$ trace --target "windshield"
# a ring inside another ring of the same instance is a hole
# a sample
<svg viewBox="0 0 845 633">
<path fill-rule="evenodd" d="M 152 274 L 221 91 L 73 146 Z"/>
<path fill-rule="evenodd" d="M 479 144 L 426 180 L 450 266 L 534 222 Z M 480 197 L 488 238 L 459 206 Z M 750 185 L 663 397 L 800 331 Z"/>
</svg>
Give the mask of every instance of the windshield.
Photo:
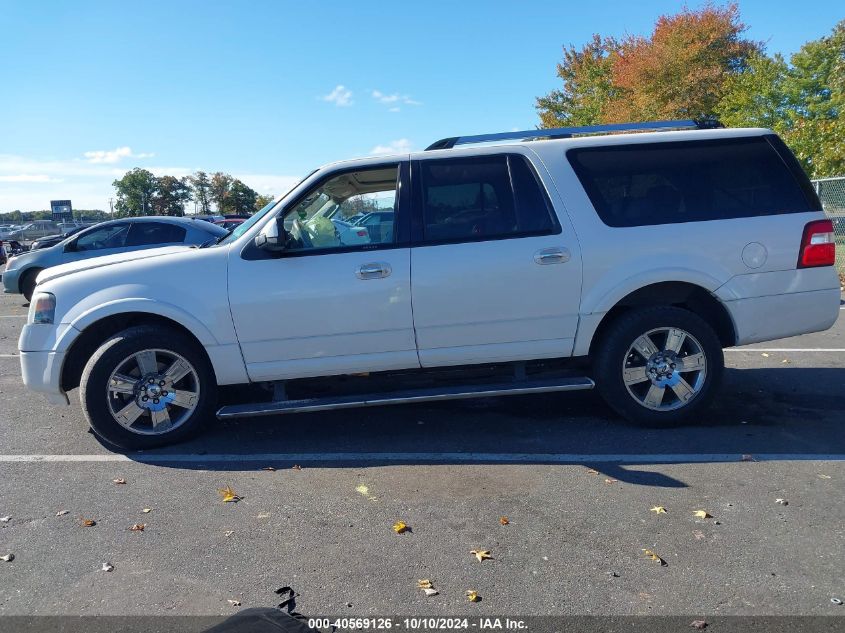
<svg viewBox="0 0 845 633">
<path fill-rule="evenodd" d="M 229 244 L 238 239 L 269 213 L 270 213 L 277 204 L 279 200 L 274 200 L 258 211 L 238 226 L 234 228 L 231 232 L 217 243 L 217 245 Z M 315 169 L 299 181 L 286 193 L 294 189 L 316 172 Z"/>
</svg>

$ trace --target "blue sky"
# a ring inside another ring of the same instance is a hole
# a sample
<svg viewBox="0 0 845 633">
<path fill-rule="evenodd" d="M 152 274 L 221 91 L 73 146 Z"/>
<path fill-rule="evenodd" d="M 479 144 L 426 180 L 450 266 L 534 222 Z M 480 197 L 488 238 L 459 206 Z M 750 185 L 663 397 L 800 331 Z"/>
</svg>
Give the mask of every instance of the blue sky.
<svg viewBox="0 0 845 633">
<path fill-rule="evenodd" d="M 478 2 L 466 0 L 410 2 L 334 2 L 146 0 L 134 3 L 114 1 L 0 0 L 0 211 L 44 209 L 53 198 L 71 198 L 76 208 L 108 208 L 112 180 L 134 166 L 179 176 L 198 170 L 230 172 L 261 192 L 280 194 L 298 177 L 325 162 L 393 149 L 420 149 L 439 137 L 531 127 L 538 123 L 533 98 L 558 86 L 554 70 L 564 44 L 585 42 L 593 32 L 616 35 L 649 33 L 658 14 L 677 12 L 684 3 L 658 0 L 583 2 Z M 752 38 L 765 41 L 769 51 L 791 54 L 804 42 L 827 34 L 845 14 L 840 1 L 826 0 L 799 2 L 745 0 L 739 6 Z"/>
</svg>

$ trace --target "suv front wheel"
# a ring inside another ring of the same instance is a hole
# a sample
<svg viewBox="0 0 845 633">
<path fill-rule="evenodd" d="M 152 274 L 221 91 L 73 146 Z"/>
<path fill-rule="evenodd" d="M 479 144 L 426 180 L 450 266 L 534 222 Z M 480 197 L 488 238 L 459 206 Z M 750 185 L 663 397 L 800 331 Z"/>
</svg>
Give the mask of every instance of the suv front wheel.
<svg viewBox="0 0 845 633">
<path fill-rule="evenodd" d="M 604 331 L 602 340 L 598 342 L 593 364 L 598 389 L 607 403 L 622 416 L 634 422 L 656 425 L 673 424 L 691 416 L 705 408 L 714 396 L 724 368 L 724 359 L 721 344 L 713 328 L 696 315 L 684 309 L 668 306 L 636 309 L 621 315 Z"/>
<path fill-rule="evenodd" d="M 130 450 L 144 449 L 184 440 L 196 434 L 213 417 L 216 400 L 216 383 L 210 363 L 199 345 L 184 335 L 166 327 L 140 326 L 127 329 L 111 337 L 93 354 L 83 371 L 80 386 L 80 398 L 86 418 L 96 434 L 111 445 Z"/>
</svg>

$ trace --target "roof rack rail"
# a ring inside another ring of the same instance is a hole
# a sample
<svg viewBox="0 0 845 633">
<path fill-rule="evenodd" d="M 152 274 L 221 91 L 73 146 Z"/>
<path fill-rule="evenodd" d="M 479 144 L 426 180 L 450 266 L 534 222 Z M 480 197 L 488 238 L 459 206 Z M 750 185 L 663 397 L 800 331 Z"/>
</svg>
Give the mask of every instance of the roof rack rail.
<svg viewBox="0 0 845 633">
<path fill-rule="evenodd" d="M 561 139 L 581 135 L 611 132 L 636 131 L 656 131 L 702 129 L 709 129 L 725 127 L 716 119 L 691 120 L 674 120 L 630 123 L 604 124 L 588 126 L 539 129 L 499 133 L 443 138 L 428 146 L 425 150 L 450 149 L 458 145 L 479 143 L 492 141 L 511 140 Z"/>
</svg>

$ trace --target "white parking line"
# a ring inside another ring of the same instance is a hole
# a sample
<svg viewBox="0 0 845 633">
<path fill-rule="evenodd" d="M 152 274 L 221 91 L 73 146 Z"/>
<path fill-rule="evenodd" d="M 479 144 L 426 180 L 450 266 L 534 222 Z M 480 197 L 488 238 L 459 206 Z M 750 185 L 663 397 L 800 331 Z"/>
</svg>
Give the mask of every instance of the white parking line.
<svg viewBox="0 0 845 633">
<path fill-rule="evenodd" d="M 0 315 L 0 318 L 27 318 L 28 314 L 23 314 L 21 315 Z"/>
<path fill-rule="evenodd" d="M 845 352 L 845 348 L 726 348 L 724 352 Z"/>
<path fill-rule="evenodd" d="M 17 358 L 20 356 L 17 354 L 0 354 L 0 358 Z"/>
<path fill-rule="evenodd" d="M 168 454 L 154 455 L 142 454 L 129 456 L 121 454 L 56 454 L 0 455 L 0 463 L 45 463 L 132 462 L 156 464 L 180 463 L 203 464 L 251 462 L 265 464 L 279 462 L 308 463 L 391 462 L 405 463 L 414 462 L 429 463 L 429 462 L 559 464 L 627 463 L 634 464 L 704 463 L 719 462 L 741 462 L 746 455 L 734 454 L 543 454 L 521 453 L 391 453 L 352 452 L 348 453 L 303 453 L 205 454 Z M 797 453 L 793 454 L 756 454 L 752 456 L 754 461 L 845 461 L 845 454 L 819 454 Z"/>
</svg>

